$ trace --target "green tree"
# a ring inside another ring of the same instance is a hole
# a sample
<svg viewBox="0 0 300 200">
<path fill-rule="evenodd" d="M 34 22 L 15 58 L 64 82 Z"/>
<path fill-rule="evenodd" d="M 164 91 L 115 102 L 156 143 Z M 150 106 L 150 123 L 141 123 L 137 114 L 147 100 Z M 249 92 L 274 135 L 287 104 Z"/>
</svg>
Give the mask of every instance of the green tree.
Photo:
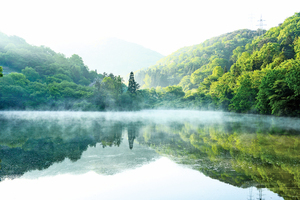
<svg viewBox="0 0 300 200">
<path fill-rule="evenodd" d="M 183 91 L 181 86 L 169 86 L 165 88 L 166 93 L 165 96 L 166 99 L 170 100 L 183 97 L 186 94 Z"/>
<path fill-rule="evenodd" d="M 214 100 L 218 102 L 220 108 L 225 109 L 227 109 L 230 101 L 233 97 L 233 90 L 235 83 L 235 77 L 231 74 L 233 73 L 225 73 L 223 76 L 218 79 L 218 81 L 214 82 L 211 83 L 209 93 Z"/>
<path fill-rule="evenodd" d="M 131 94 L 135 94 L 138 89 L 139 89 L 139 85 L 134 79 L 134 73 L 132 72 L 131 71 L 128 85 L 128 90 Z"/>
<path fill-rule="evenodd" d="M 191 84 L 190 77 L 192 77 L 188 75 L 183 77 L 178 85 L 182 87 L 185 92 L 191 89 Z"/>
<path fill-rule="evenodd" d="M 262 79 L 259 89 L 256 106 L 262 114 L 286 115 L 295 116 L 299 116 L 300 114 L 299 108 L 300 104 L 300 85 L 299 81 L 300 77 L 300 61 L 291 59 L 282 63 L 277 67 L 272 70 L 268 70 L 266 74 Z"/>
<path fill-rule="evenodd" d="M 35 72 L 37 71 L 31 67 L 26 67 L 26 68 L 22 70 L 22 74 L 24 74 L 28 80 L 30 80 L 32 82 L 36 81 L 41 78 L 40 77 L 39 73 Z"/>
<path fill-rule="evenodd" d="M 246 112 L 254 108 L 255 102 L 255 98 L 257 94 L 259 88 L 255 88 L 252 83 L 252 72 L 248 72 L 238 77 L 238 78 L 234 94 L 234 96 L 231 100 L 231 104 L 229 105 L 229 109 L 238 112 Z"/>
<path fill-rule="evenodd" d="M 42 105 L 46 105 L 48 97 L 49 97 L 49 91 L 46 84 L 41 83 L 37 82 L 30 82 L 28 88 L 29 94 L 29 99 L 26 103 L 26 106 L 31 106 L 29 107 L 37 108 Z"/>
<path fill-rule="evenodd" d="M 3 69 L 1 65 L 0 68 L 0 77 L 3 77 Z"/>
</svg>

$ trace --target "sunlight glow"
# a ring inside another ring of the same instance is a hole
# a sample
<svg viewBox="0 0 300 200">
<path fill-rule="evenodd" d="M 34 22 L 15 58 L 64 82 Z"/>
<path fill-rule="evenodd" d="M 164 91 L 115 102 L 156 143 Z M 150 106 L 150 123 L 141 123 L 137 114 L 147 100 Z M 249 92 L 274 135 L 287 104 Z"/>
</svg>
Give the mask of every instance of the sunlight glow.
<svg viewBox="0 0 300 200">
<path fill-rule="evenodd" d="M 288 0 L 283 4 L 272 4 L 272 7 L 269 6 L 270 2 L 266 1 L 261 2 L 257 0 L 245 3 L 236 0 L 226 1 L 214 0 L 216 1 L 198 1 L 194 0 L 178 1 L 163 0 L 143 1 L 132 0 L 124 1 L 119 0 L 107 1 L 95 1 L 91 0 L 81 1 L 59 0 L 47 1 L 27 0 L 29 1 L 13 0 L 1 2 L 2 9 L 0 13 L 0 31 L 10 35 L 16 35 L 25 39 L 28 43 L 36 45 L 45 45 L 55 50 L 59 50 L 59 46 L 74 43 L 91 43 L 96 42 L 105 37 L 114 37 L 136 43 L 161 53 L 167 55 L 182 47 L 200 43 L 212 37 L 239 29 L 248 28 L 252 28 L 249 17 L 252 13 L 254 17 L 253 21 L 256 22 L 261 14 L 266 20 L 267 28 L 276 26 L 286 18 L 294 14 L 300 6 L 300 2 L 292 2 L 294 6 L 289 6 Z"/>
</svg>

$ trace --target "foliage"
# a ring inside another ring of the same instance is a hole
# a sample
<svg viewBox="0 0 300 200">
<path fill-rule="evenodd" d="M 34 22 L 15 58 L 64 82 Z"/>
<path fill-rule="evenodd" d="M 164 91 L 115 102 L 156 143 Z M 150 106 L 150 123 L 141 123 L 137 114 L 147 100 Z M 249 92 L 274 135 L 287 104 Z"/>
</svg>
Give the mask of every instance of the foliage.
<svg viewBox="0 0 300 200">
<path fill-rule="evenodd" d="M 19 109 L 48 110 L 129 110 L 133 110 L 138 108 L 140 98 L 126 95 L 127 88 L 123 82 L 122 77 L 104 73 L 98 75 L 96 71 L 90 71 L 83 61 L 81 57 L 75 54 L 68 58 L 61 54 L 57 53 L 46 47 L 38 47 L 29 45 L 22 39 L 15 36 L 7 36 L 1 33 L 0 36 L 0 64 L 4 66 L 8 69 L 14 69 L 20 73 L 15 72 L 4 76 L 0 81 L 0 109 Z M 134 82 L 135 89 L 134 93 L 139 89 L 138 83 Z M 2 66 L 1 68 L 1 76 L 2 74 Z"/>
<path fill-rule="evenodd" d="M 300 61 L 291 59 L 282 63 L 277 67 L 272 70 L 269 70 L 263 78 L 259 87 L 259 91 L 257 97 L 257 107 L 261 113 L 265 114 L 286 115 L 295 116 L 299 116 L 300 114 L 299 108 L 300 104 L 300 86 L 299 82 L 300 78 Z"/>
<path fill-rule="evenodd" d="M 291 129 L 281 126 L 282 118 L 272 118 L 246 115 L 226 114 L 223 121 L 216 120 L 209 123 L 198 121 L 198 123 L 179 122 L 165 125 L 155 124 L 145 125 L 143 136 L 138 138 L 139 143 L 154 148 L 158 153 L 162 154 L 179 163 L 190 167 L 201 172 L 210 177 L 226 183 L 243 188 L 247 187 L 268 188 L 282 196 L 291 199 L 299 193 L 299 168 L 300 164 L 299 159 L 300 142 L 299 129 Z M 292 121 L 296 125 L 298 120 Z M 286 184 L 286 188 L 281 186 Z"/>
<path fill-rule="evenodd" d="M 135 94 L 137 90 L 138 88 L 139 90 L 139 85 L 134 79 L 134 73 L 132 72 L 131 71 L 128 85 L 128 90 L 131 94 Z"/>
<path fill-rule="evenodd" d="M 228 70 L 232 62 L 233 51 L 238 47 L 243 46 L 252 41 L 253 39 L 258 33 L 254 31 L 244 29 L 229 33 L 207 40 L 201 44 L 182 48 L 170 55 L 159 60 L 157 64 L 147 69 L 138 71 L 136 80 L 142 84 L 142 88 L 148 88 L 160 86 L 165 87 L 171 85 L 179 84 L 186 75 L 191 76 L 190 80 L 193 88 L 197 88 L 204 78 L 210 75 L 216 66 L 221 66 L 224 71 Z M 142 81 L 147 77 L 148 81 L 150 76 L 151 81 L 146 82 Z"/>
<path fill-rule="evenodd" d="M 144 70 L 138 71 L 137 80 L 143 77 L 146 82 L 142 82 L 143 88 L 161 86 L 165 88 L 172 86 L 180 86 L 185 93 L 184 98 L 178 97 L 177 100 L 173 99 L 163 99 L 163 95 L 158 96 L 157 105 L 162 105 L 175 108 L 181 107 L 203 109 L 220 109 L 228 111 L 251 113 L 257 113 L 290 116 L 300 116 L 299 93 L 299 76 L 300 40 L 298 36 L 300 33 L 300 14 L 296 13 L 279 26 L 264 32 L 264 36 L 258 36 L 258 32 L 247 30 L 240 30 L 210 39 L 201 44 L 189 47 L 182 48 L 171 55 L 160 60 L 156 65 Z"/>
<path fill-rule="evenodd" d="M 0 109 L 54 109 L 97 110 L 137 110 L 147 108 L 183 108 L 207 110 L 221 110 L 248 113 L 255 113 L 290 116 L 300 116 L 300 91 L 299 80 L 300 40 L 298 36 L 300 32 L 300 14 L 297 13 L 284 21 L 280 26 L 274 27 L 267 31 L 263 31 L 263 35 L 259 36 L 261 31 L 241 30 L 236 31 L 212 38 L 200 44 L 189 47 L 185 47 L 162 59 L 155 65 L 137 72 L 135 77 L 131 71 L 127 87 L 121 78 L 112 74 L 98 74 L 94 71 L 89 71 L 80 56 L 74 54 L 68 59 L 62 54 L 57 53 L 46 47 L 37 47 L 29 45 L 22 39 L 15 36 L 8 36 L 0 33 L 0 63 L 4 68 L 15 69 L 18 73 L 11 73 L 0 79 Z"/>
</svg>

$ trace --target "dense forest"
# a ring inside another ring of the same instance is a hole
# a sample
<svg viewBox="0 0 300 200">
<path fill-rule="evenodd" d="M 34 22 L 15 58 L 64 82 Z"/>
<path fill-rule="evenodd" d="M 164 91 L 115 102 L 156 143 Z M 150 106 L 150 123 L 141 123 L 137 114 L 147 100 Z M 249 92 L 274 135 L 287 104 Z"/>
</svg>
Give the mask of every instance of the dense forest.
<svg viewBox="0 0 300 200">
<path fill-rule="evenodd" d="M 43 46 L 38 47 L 27 44 L 24 39 L 14 36 L 8 36 L 2 33 L 0 35 L 0 65 L 13 72 L 3 76 L 0 80 L 0 109 L 5 110 L 13 109 L 44 110 L 107 110 L 121 110 L 125 109 L 129 110 L 136 109 L 131 107 L 135 100 L 134 94 L 136 90 L 127 93 L 127 87 L 125 86 L 121 77 L 105 73 L 99 74 L 95 71 L 90 71 L 83 61 L 81 57 L 75 54 L 68 58 L 62 54 L 56 53 L 49 48 Z"/>
<path fill-rule="evenodd" d="M 185 107 L 201 109 L 220 109 L 228 111 L 247 113 L 257 113 L 279 115 L 300 116 L 300 64 L 300 20 L 300 13 L 297 13 L 288 18 L 281 24 L 267 31 L 257 30 L 259 31 L 241 30 L 230 33 L 208 40 L 201 44 L 183 48 L 172 54 L 158 61 L 156 65 L 144 70 L 139 71 L 137 75 L 137 81 L 141 84 L 141 88 L 147 88 L 148 93 L 166 97 L 158 103 L 154 104 L 154 107 Z M 173 96 L 171 102 L 165 100 L 170 100 L 169 96 Z"/>
<path fill-rule="evenodd" d="M 245 113 L 254 113 L 269 114 L 281 116 L 300 116 L 300 55 L 300 13 L 296 13 L 281 24 L 266 31 L 239 30 L 207 40 L 201 44 L 180 49 L 172 54 L 159 60 L 156 65 L 136 72 L 136 82 L 132 72 L 128 85 L 125 85 L 121 77 L 105 73 L 99 74 L 95 71 L 90 71 L 80 56 L 75 54 L 68 58 L 43 46 L 38 47 L 27 44 L 24 39 L 14 36 L 8 36 L 2 33 L 0 35 L 0 65 L 16 72 L 4 75 L 0 80 L 0 109 L 5 110 L 15 109 L 40 110 L 130 110 L 158 108 L 181 108 L 211 110 L 221 110 Z"/>
</svg>

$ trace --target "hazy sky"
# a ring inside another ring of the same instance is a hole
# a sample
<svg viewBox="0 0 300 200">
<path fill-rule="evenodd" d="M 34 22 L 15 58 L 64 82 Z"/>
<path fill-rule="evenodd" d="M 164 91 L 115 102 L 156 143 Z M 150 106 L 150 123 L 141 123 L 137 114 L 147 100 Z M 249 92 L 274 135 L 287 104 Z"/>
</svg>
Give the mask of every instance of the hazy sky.
<svg viewBox="0 0 300 200">
<path fill-rule="evenodd" d="M 235 0 L 183 0 L 179 1 L 175 0 L 107 0 L 103 1 L 77 0 L 1 0 L 0 23 L 0 31 L 9 35 L 16 35 L 23 38 L 29 43 L 35 45 L 44 45 L 49 47 L 56 51 L 59 50 L 59 46 L 66 45 L 74 42 L 79 43 L 92 43 L 100 40 L 105 37 L 115 37 L 139 44 L 163 54 L 167 55 L 177 50 L 182 47 L 200 43 L 214 36 L 240 29 L 246 28 L 257 29 L 258 21 L 261 15 L 265 21 L 266 29 L 277 25 L 296 12 L 300 12 L 300 0 L 294 0 L 275 1 L 265 0 L 253 0 L 249 1 Z M 253 17 L 251 25 L 251 16 Z"/>
</svg>

